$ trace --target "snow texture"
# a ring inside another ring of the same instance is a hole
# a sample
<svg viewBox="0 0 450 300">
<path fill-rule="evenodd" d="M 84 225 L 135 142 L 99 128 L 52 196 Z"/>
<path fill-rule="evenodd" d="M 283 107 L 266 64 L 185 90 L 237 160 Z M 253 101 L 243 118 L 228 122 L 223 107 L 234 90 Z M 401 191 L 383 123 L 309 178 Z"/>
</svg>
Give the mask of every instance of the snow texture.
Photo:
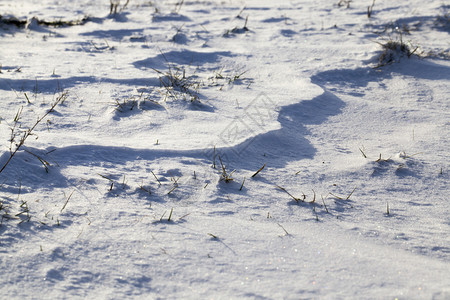
<svg viewBox="0 0 450 300">
<path fill-rule="evenodd" d="M 106 1 L 3 0 L 0 4 L 0 168 L 0 254 L 0 296 L 5 299 L 50 299 L 73 298 L 106 299 L 345 299 L 450 299 L 449 124 L 449 6 L 440 1 L 377 1 L 367 16 L 372 1 L 271 1 L 267 0 L 175 1 Z"/>
</svg>

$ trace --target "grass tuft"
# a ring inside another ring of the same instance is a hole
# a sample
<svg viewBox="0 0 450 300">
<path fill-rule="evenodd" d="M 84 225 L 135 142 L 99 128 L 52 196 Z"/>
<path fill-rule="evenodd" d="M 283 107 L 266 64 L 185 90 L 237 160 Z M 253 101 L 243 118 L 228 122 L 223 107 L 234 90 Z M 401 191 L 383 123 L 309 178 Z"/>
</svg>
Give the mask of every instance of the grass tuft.
<svg viewBox="0 0 450 300">
<path fill-rule="evenodd" d="M 245 23 L 244 23 L 243 27 L 239 27 L 237 26 L 230 30 L 227 30 L 223 35 L 223 37 L 229 37 L 236 34 L 242 34 L 247 32 L 251 30 L 247 27 L 248 21 L 248 15 L 245 19 Z"/>
<path fill-rule="evenodd" d="M 183 66 L 176 66 L 170 63 L 162 51 L 160 51 L 162 56 L 165 60 L 168 66 L 168 72 L 163 72 L 154 68 L 152 68 L 159 76 L 160 85 L 163 89 L 161 93 L 164 97 L 163 100 L 165 101 L 170 98 L 175 100 L 182 99 L 187 100 L 191 102 L 200 102 L 199 88 L 203 85 L 202 81 L 198 79 L 195 73 L 191 75 L 187 75 L 186 68 Z"/>
<path fill-rule="evenodd" d="M 220 156 L 220 155 L 218 156 L 222 169 L 222 175 L 221 180 L 226 181 L 224 182 L 228 183 L 234 180 L 231 176 L 237 170 L 234 170 L 229 173 L 227 172 L 225 167 Z"/>
<path fill-rule="evenodd" d="M 64 101 L 68 96 L 67 92 L 64 92 L 59 95 L 55 101 L 42 117 L 39 117 L 32 126 L 27 129 L 23 130 L 20 125 L 20 122 L 23 110 L 23 107 L 20 108 L 16 114 L 11 128 L 10 147 L 9 146 L 10 154 L 8 159 L 0 169 L 1 174 L 11 161 L 18 151 L 22 148 L 29 137 L 34 134 L 34 131 L 39 124 L 51 113 L 55 110 L 56 106 Z M 45 167 L 47 163 L 40 159 Z"/>
<path fill-rule="evenodd" d="M 388 35 L 388 39 L 383 42 L 377 42 L 382 48 L 381 56 L 380 54 L 376 68 L 382 67 L 391 64 L 395 62 L 399 62 L 404 57 L 409 58 L 417 52 L 419 48 L 418 46 L 412 46 L 411 43 L 407 43 L 403 41 L 403 34 L 400 32 L 397 38 L 395 39 Z"/>
</svg>

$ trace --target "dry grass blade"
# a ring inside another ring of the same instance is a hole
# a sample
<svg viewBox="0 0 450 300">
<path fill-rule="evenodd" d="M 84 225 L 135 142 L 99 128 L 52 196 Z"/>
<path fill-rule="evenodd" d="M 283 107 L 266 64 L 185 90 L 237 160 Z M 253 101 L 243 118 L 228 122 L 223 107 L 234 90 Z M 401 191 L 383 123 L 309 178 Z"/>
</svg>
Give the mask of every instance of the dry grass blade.
<svg viewBox="0 0 450 300">
<path fill-rule="evenodd" d="M 242 191 L 242 190 L 244 186 L 245 180 L 245 176 L 243 180 L 243 181 L 239 190 Z"/>
<path fill-rule="evenodd" d="M 170 222 L 171 220 L 172 215 L 173 211 L 173 207 L 172 207 L 167 221 Z"/>
<path fill-rule="evenodd" d="M 349 200 L 352 195 L 356 189 L 356 187 L 355 187 L 346 198 L 344 198 L 340 196 L 334 194 L 330 192 L 329 195 L 331 195 L 337 199 L 342 200 Z"/>
<path fill-rule="evenodd" d="M 367 157 L 364 151 L 360 148 L 359 149 L 362 154 L 364 158 L 368 158 Z"/>
<path fill-rule="evenodd" d="M 32 151 L 26 150 L 24 150 L 28 153 L 32 155 L 38 159 L 42 164 L 44 167 L 46 172 L 48 173 L 49 171 L 48 167 L 51 166 L 49 162 L 47 162 L 47 161 L 36 154 L 31 152 Z"/>
<path fill-rule="evenodd" d="M 152 170 L 151 172 L 159 184 L 160 186 L 161 184 L 161 183 L 158 178 L 154 173 Z"/>
<path fill-rule="evenodd" d="M 172 189 L 167 193 L 168 195 L 172 193 L 177 187 L 178 189 L 178 185 L 174 185 Z"/>
<path fill-rule="evenodd" d="M 371 17 L 373 12 L 373 8 L 375 4 L 375 0 L 373 0 L 372 4 L 369 6 L 368 5 L 367 11 L 367 15 L 369 19 Z"/>
<path fill-rule="evenodd" d="M 254 177 L 259 173 L 265 168 L 266 164 L 264 164 L 261 168 L 256 171 L 251 177 L 253 178 Z"/>
<path fill-rule="evenodd" d="M 218 236 L 215 235 L 211 233 L 206 233 L 214 239 L 218 239 Z"/>
<path fill-rule="evenodd" d="M 182 1 L 177 2 L 175 6 L 175 13 L 177 13 L 177 15 L 180 11 L 182 6 L 183 6 L 184 2 L 184 0 L 180 0 Z"/>
<path fill-rule="evenodd" d="M 102 177 L 103 178 L 108 179 L 106 180 L 110 181 L 111 184 L 109 189 L 110 191 L 112 190 L 114 185 L 114 181 L 110 178 L 101 174 L 98 173 L 98 175 Z"/>
<path fill-rule="evenodd" d="M 321 196 L 324 207 L 327 213 L 329 213 L 329 211 L 325 202 L 323 196 Z"/>
<path fill-rule="evenodd" d="M 279 223 L 277 223 L 283 230 L 285 232 L 285 236 L 289 236 L 290 235 L 284 227 Z"/>
<path fill-rule="evenodd" d="M 293 195 L 289 193 L 286 189 L 282 187 L 277 185 L 276 187 L 281 190 L 288 194 L 288 195 L 294 199 L 297 203 L 301 201 L 303 202 L 303 200 L 299 198 L 294 197 Z"/>
</svg>

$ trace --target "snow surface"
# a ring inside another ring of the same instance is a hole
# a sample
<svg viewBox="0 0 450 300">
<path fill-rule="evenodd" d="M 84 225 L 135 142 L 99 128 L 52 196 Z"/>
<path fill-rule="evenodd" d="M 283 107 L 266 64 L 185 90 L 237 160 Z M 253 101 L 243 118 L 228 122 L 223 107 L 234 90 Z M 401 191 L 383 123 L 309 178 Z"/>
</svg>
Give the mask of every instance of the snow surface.
<svg viewBox="0 0 450 300">
<path fill-rule="evenodd" d="M 58 97 L 67 96 L 36 128 L 0 175 L 0 292 L 1 298 L 40 299 L 80 298 L 101 299 L 143 298 L 150 299 L 294 299 L 307 298 L 450 299 L 449 135 L 449 5 L 441 1 L 376 1 L 370 19 L 366 12 L 372 1 L 353 0 L 347 8 L 343 1 L 280 1 L 229 0 L 225 1 L 131 1 L 122 11 L 123 0 L 116 15 L 109 15 L 110 1 L 3 0 L 0 4 L 0 51 L 1 167 L 10 158 L 11 132 L 22 133 L 44 115 Z M 394 53 L 393 62 L 378 66 L 383 44 L 389 39 L 397 40 L 401 39 L 415 54 Z M 82 21 L 80 25 L 54 27 L 41 21 Z M 20 27 L 1 21 L 14 18 L 26 24 Z M 20 121 L 13 120 L 22 108 Z"/>
</svg>

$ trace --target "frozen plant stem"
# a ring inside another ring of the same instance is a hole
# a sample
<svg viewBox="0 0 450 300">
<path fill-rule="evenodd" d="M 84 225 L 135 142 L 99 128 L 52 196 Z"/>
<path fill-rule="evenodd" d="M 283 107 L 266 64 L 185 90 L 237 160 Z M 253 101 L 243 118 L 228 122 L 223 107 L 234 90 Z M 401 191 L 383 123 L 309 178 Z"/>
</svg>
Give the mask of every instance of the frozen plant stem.
<svg viewBox="0 0 450 300">
<path fill-rule="evenodd" d="M 67 199 L 62 208 L 61 211 L 62 212 L 65 208 L 74 192 L 73 190 L 72 192 Z"/>
<path fill-rule="evenodd" d="M 26 93 L 24 93 L 25 98 L 26 97 L 28 104 L 31 104 L 31 102 L 28 97 Z"/>
<path fill-rule="evenodd" d="M 218 239 L 218 236 L 215 235 L 211 233 L 206 233 L 214 239 Z"/>
<path fill-rule="evenodd" d="M 159 184 L 160 186 L 161 184 L 161 183 L 157 177 L 152 170 L 151 172 Z"/>
<path fill-rule="evenodd" d="M 178 186 L 179 185 L 174 185 L 172 189 L 167 193 L 168 195 L 172 193 Z"/>
<path fill-rule="evenodd" d="M 185 0 L 180 0 L 182 1 L 177 2 L 175 6 L 175 12 L 178 14 L 180 12 L 182 5 L 183 7 L 184 1 Z"/>
<path fill-rule="evenodd" d="M 324 207 L 325 208 L 327 213 L 329 213 L 329 211 L 325 203 L 323 196 L 321 196 Z"/>
<path fill-rule="evenodd" d="M 369 19 L 372 15 L 373 9 L 373 8 L 375 4 L 375 0 L 373 0 L 372 4 L 369 6 L 368 5 L 367 11 L 367 15 Z"/>
<path fill-rule="evenodd" d="M 215 159 L 216 157 L 215 152 L 216 148 L 214 145 L 213 154 L 213 166 L 214 170 L 216 168 Z"/>
<path fill-rule="evenodd" d="M 167 221 L 170 222 L 171 220 L 172 215 L 173 211 L 173 209 L 172 207 Z"/>
<path fill-rule="evenodd" d="M 319 221 L 319 218 L 317 213 L 316 208 L 315 202 L 311 202 L 313 203 L 313 211 L 315 215 L 316 219 L 316 221 Z"/>
<path fill-rule="evenodd" d="M 254 177 L 265 168 L 266 164 L 264 164 L 261 168 L 256 171 L 251 177 L 253 178 Z"/>
<path fill-rule="evenodd" d="M 239 190 L 242 191 L 245 181 L 245 177 L 244 177 L 243 181 Z"/>
<path fill-rule="evenodd" d="M 360 148 L 359 149 L 362 154 L 364 158 L 368 158 L 367 157 L 364 151 Z"/>
<path fill-rule="evenodd" d="M 284 231 L 286 236 L 289 236 L 290 235 L 284 227 L 279 223 L 277 223 L 283 230 Z"/>
<path fill-rule="evenodd" d="M 149 194 L 150 196 L 151 194 L 151 190 L 150 186 L 147 188 L 144 187 L 142 183 L 140 186 L 140 189 Z"/>
<path fill-rule="evenodd" d="M 300 200 L 301 201 L 303 202 L 303 200 L 299 198 L 294 197 L 293 195 L 289 193 L 286 189 L 282 187 L 277 185 L 277 189 L 278 188 L 286 193 L 291 197 L 292 197 L 298 204 Z"/>
<path fill-rule="evenodd" d="M 352 195 L 356 189 L 356 186 L 345 199 L 344 198 L 334 194 L 333 193 L 329 193 L 329 195 L 331 195 L 340 200 L 345 200 L 349 200 Z"/>
<path fill-rule="evenodd" d="M 98 175 L 110 181 L 111 183 L 109 190 L 110 191 L 112 190 L 114 185 L 114 181 L 110 178 L 108 178 L 108 177 L 98 173 Z"/>
</svg>

